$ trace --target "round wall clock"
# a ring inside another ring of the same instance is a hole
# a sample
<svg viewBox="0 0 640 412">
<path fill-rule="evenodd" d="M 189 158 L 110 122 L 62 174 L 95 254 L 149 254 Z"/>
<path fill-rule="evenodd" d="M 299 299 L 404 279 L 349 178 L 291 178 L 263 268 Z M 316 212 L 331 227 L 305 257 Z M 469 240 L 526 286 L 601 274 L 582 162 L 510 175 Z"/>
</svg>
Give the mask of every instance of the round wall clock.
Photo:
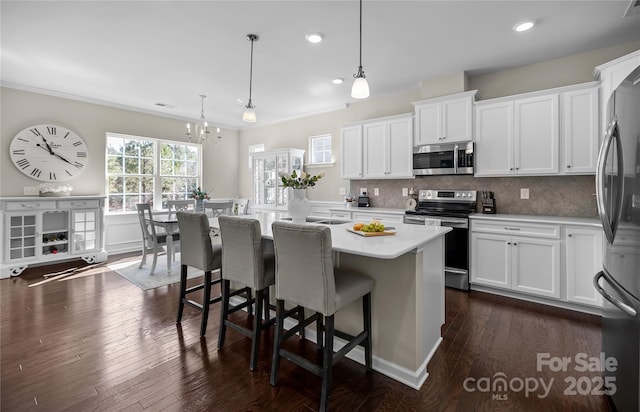
<svg viewBox="0 0 640 412">
<path fill-rule="evenodd" d="M 13 163 L 22 173 L 34 179 L 47 182 L 65 181 L 81 174 L 86 167 L 88 160 L 88 149 L 82 138 L 72 131 L 60 126 L 49 124 L 42 124 L 25 128 L 14 137 L 10 145 L 10 156 Z"/>
</svg>

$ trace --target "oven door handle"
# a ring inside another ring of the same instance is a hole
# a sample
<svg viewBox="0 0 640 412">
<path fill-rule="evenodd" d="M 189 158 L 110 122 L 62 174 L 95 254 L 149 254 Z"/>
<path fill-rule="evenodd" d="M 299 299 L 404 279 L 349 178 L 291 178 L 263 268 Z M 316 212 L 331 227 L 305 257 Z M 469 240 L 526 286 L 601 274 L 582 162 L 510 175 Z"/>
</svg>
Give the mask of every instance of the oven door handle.
<svg viewBox="0 0 640 412">
<path fill-rule="evenodd" d="M 419 224 L 423 224 L 425 223 L 425 219 L 424 218 L 408 216 L 405 216 L 404 218 L 405 222 L 414 222 Z M 408 223 L 411 224 L 413 223 Z"/>
<path fill-rule="evenodd" d="M 443 226 L 455 228 L 468 228 L 468 221 L 463 219 L 456 220 L 443 218 L 445 219 L 440 219 L 441 223 L 441 226 Z"/>
</svg>

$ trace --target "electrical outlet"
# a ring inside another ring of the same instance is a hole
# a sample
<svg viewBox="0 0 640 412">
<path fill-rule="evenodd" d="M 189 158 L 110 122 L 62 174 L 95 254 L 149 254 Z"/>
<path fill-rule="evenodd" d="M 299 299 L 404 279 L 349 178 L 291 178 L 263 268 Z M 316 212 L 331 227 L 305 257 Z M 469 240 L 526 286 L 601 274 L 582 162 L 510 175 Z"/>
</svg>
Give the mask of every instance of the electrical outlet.
<svg viewBox="0 0 640 412">
<path fill-rule="evenodd" d="M 346 188 L 342 187 L 340 187 L 339 190 L 339 195 L 346 195 Z"/>
<path fill-rule="evenodd" d="M 402 196 L 406 197 L 407 195 L 408 197 L 408 188 L 402 188 Z"/>
<path fill-rule="evenodd" d="M 39 191 L 38 187 L 23 187 L 23 195 L 26 196 L 37 196 L 39 195 Z"/>
<path fill-rule="evenodd" d="M 520 198 L 523 199 L 529 199 L 530 197 L 529 189 L 527 188 L 521 188 L 520 193 Z"/>
<path fill-rule="evenodd" d="M 360 188 L 360 196 L 366 196 L 367 194 L 367 188 Z"/>
<path fill-rule="evenodd" d="M 374 196 L 379 196 L 379 188 L 374 188 Z"/>
</svg>

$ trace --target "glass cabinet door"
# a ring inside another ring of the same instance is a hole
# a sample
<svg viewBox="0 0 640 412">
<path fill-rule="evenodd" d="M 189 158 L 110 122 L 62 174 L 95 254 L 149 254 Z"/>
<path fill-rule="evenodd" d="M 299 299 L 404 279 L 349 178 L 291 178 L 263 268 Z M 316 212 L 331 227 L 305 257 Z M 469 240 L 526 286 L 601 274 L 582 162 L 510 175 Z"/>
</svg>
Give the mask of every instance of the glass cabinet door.
<svg viewBox="0 0 640 412">
<path fill-rule="evenodd" d="M 96 210 L 87 210 L 72 211 L 72 231 L 73 235 L 72 240 L 72 247 L 73 253 L 81 253 L 87 251 L 92 251 L 98 248 L 97 234 L 99 233 L 97 218 L 99 212 Z"/>
<path fill-rule="evenodd" d="M 8 260 L 16 260 L 28 258 L 35 258 L 37 251 L 37 237 L 36 233 L 37 221 L 37 214 L 26 214 L 22 215 L 7 215 L 9 230 L 9 234 L 7 256 Z"/>
<path fill-rule="evenodd" d="M 277 184 L 277 206 L 286 206 L 288 201 L 288 192 L 287 188 L 283 187 L 281 179 L 278 179 Z M 288 155 L 277 155 L 276 157 L 278 172 L 278 176 L 280 172 L 289 174 Z"/>
<path fill-rule="evenodd" d="M 277 174 L 276 171 L 276 162 L 274 158 L 266 158 L 265 163 L 263 176 L 264 196 L 264 205 L 276 205 L 276 180 L 275 178 Z"/>
</svg>

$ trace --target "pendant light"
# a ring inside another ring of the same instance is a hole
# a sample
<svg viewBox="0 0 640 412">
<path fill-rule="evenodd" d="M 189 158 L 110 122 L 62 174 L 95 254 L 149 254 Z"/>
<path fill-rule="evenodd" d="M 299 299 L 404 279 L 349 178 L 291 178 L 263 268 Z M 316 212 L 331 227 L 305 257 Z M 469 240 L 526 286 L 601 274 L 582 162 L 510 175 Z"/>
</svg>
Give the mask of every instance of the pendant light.
<svg viewBox="0 0 640 412">
<path fill-rule="evenodd" d="M 363 99 L 369 97 L 369 87 L 362 66 L 362 0 L 360 0 L 360 48 L 358 72 L 352 76 L 356 79 L 355 80 L 352 87 L 351 96 L 357 99 Z"/>
<path fill-rule="evenodd" d="M 246 108 L 243 114 L 242 118 L 244 122 L 252 123 L 256 123 L 256 114 L 254 110 L 255 107 L 252 103 L 252 77 L 253 55 L 253 47 L 254 41 L 256 41 L 260 38 L 254 34 L 249 34 L 245 37 L 251 42 L 251 50 L 250 73 L 250 77 L 249 98 Z"/>
<path fill-rule="evenodd" d="M 190 123 L 187 123 L 187 129 L 186 134 L 190 142 L 201 143 L 201 144 L 205 143 L 210 133 L 209 126 L 204 114 L 204 99 L 208 96 L 204 95 L 200 95 L 201 101 L 201 111 L 200 122 L 195 125 L 195 135 L 192 134 L 191 125 Z"/>
</svg>

